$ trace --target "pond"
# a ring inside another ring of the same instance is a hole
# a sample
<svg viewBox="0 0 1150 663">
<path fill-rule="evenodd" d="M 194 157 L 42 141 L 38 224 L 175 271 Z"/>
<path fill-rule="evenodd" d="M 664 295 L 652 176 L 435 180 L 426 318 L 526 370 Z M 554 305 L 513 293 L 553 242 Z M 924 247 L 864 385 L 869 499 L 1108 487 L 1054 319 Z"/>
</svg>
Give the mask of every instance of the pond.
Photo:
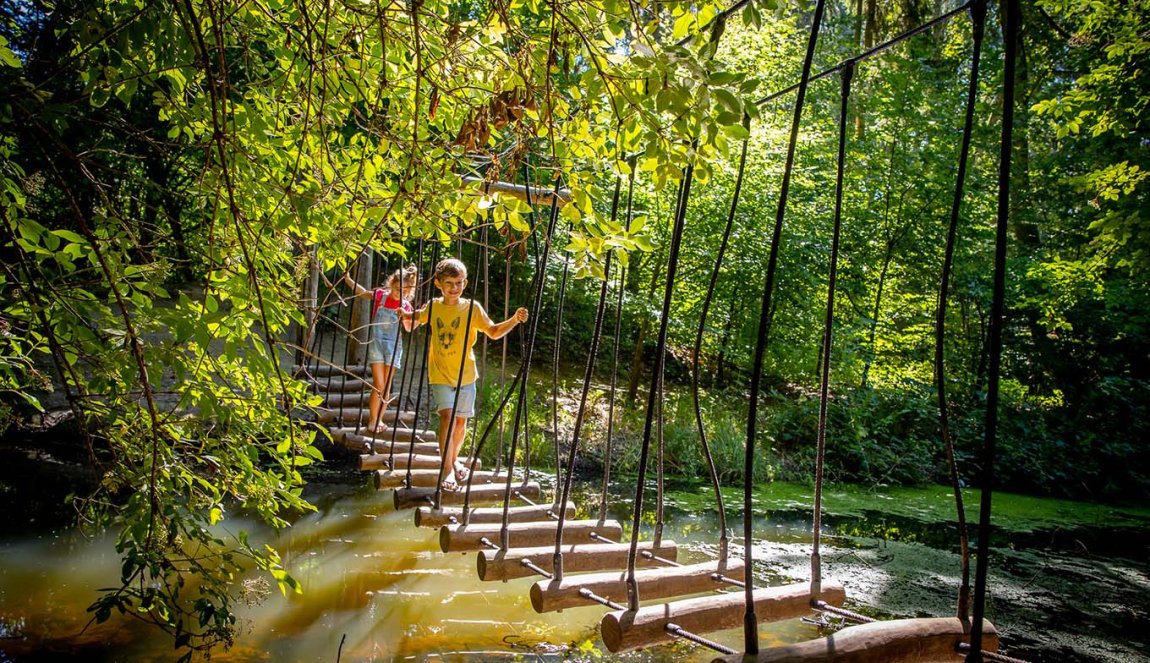
<svg viewBox="0 0 1150 663">
<path fill-rule="evenodd" d="M 540 616 L 533 611 L 527 594 L 533 578 L 491 584 L 477 580 L 475 553 L 440 553 L 436 530 L 415 528 L 412 512 L 394 510 L 390 491 L 376 491 L 365 475 L 337 473 L 314 480 L 307 493 L 318 509 L 277 534 L 246 521 L 229 524 L 279 548 L 291 573 L 304 584 L 304 594 L 285 597 L 259 575 L 237 580 L 246 600 L 241 609 L 241 634 L 232 650 L 213 654 L 216 661 L 572 660 L 709 661 L 712 650 L 682 642 L 624 655 L 607 654 L 597 633 L 603 608 L 595 604 Z M 1150 639 L 1150 512 L 998 495 L 1005 517 L 992 539 L 990 619 L 1001 631 L 1005 652 L 1034 662 L 1149 661 Z M 24 528 L 17 536 L 8 526 L 0 540 L 0 661 L 174 661 L 170 640 L 127 619 L 89 627 L 86 609 L 100 588 L 115 585 L 120 563 L 109 538 L 85 538 L 73 529 Z M 824 574 L 845 584 L 849 607 L 881 618 L 952 615 L 959 571 L 956 537 L 947 488 L 887 490 L 837 489 L 828 492 L 823 557 Z M 755 584 L 805 581 L 810 572 L 810 490 L 806 487 L 772 483 L 756 492 Z M 705 486 L 676 486 L 668 492 L 664 536 L 679 542 L 681 563 L 716 558 L 718 523 L 711 491 Z M 819 628 L 800 619 L 760 626 L 761 646 L 819 637 Z M 618 485 L 612 489 L 609 513 L 629 525 L 633 488 Z M 741 532 L 741 497 L 726 493 L 731 528 Z M 585 517 L 597 517 L 595 486 L 580 485 L 579 504 L 591 506 Z M 708 636 L 741 650 L 743 635 L 738 629 Z M 741 556 L 742 541 L 735 538 L 731 550 Z M 971 492 L 967 504 L 977 506 L 977 493 Z"/>
</svg>

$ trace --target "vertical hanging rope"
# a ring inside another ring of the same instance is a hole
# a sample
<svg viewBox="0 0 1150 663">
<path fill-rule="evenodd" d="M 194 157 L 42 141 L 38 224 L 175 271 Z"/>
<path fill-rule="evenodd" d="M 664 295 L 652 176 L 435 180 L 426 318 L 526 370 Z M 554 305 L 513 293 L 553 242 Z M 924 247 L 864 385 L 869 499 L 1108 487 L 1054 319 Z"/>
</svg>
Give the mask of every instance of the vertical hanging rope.
<svg viewBox="0 0 1150 663">
<path fill-rule="evenodd" d="M 428 360 L 432 333 L 429 324 L 424 333 L 423 353 L 420 362 L 422 375 L 428 375 Z M 417 390 L 417 395 L 415 407 L 415 417 L 413 421 L 413 429 L 418 428 L 418 423 L 422 408 L 422 399 L 426 391 L 430 402 L 430 389 L 424 389 L 422 387 Z M 404 485 L 409 487 L 412 485 L 411 476 L 415 445 L 409 445 L 408 462 L 405 471 Z M 426 293 L 423 298 L 428 304 L 428 316 L 430 320 L 432 298 L 431 293 L 432 285 L 430 279 L 426 285 Z M 439 244 L 435 242 L 432 246 L 432 263 L 437 264 L 438 258 Z M 420 250 L 420 257 L 421 269 L 425 247 L 421 241 Z M 425 420 L 425 426 L 430 426 L 430 415 Z"/>
<path fill-rule="evenodd" d="M 935 383 L 938 401 L 940 435 L 944 445 L 956 507 L 960 546 L 961 579 L 956 611 L 959 619 L 965 621 L 969 618 L 970 582 L 970 550 L 964 503 L 949 421 L 949 410 L 946 393 L 945 348 L 945 326 L 950 279 L 972 137 L 975 108 L 978 92 L 981 46 L 983 39 L 987 9 L 985 0 L 976 0 L 970 7 L 972 26 L 972 56 L 962 140 L 954 195 L 949 222 L 943 266 L 941 275 L 935 329 Z"/>
<path fill-rule="evenodd" d="M 627 271 L 625 266 L 619 270 L 618 289 L 618 296 L 615 313 L 615 320 L 614 337 L 612 351 L 612 375 L 610 387 L 607 426 L 605 441 L 604 462 L 601 497 L 599 511 L 599 524 L 605 523 L 607 513 L 607 505 L 613 450 L 612 444 L 614 411 L 617 393 L 617 388 L 622 311 Z M 632 199 L 634 179 L 634 168 L 629 175 L 626 211 L 626 226 L 630 224 L 632 212 Z"/>
<path fill-rule="evenodd" d="M 559 363 L 566 294 L 568 280 L 569 264 L 566 256 L 562 256 L 563 262 L 563 267 L 557 306 L 553 345 L 551 410 L 552 429 L 555 457 L 556 483 L 557 488 L 562 485 L 560 438 L 558 418 Z M 568 234 L 571 228 L 568 223 Z"/>
<path fill-rule="evenodd" d="M 558 192 L 562 183 L 557 172 L 554 179 L 554 191 L 550 213 L 550 217 L 546 231 L 541 259 L 537 262 L 532 303 L 532 309 L 534 313 L 530 318 L 530 329 L 524 351 L 524 355 L 518 377 L 519 395 L 512 434 L 512 440 L 508 463 L 508 472 L 505 491 L 500 536 L 500 547 L 505 550 L 509 548 L 509 514 L 511 491 L 512 473 L 521 417 L 526 415 L 526 387 L 528 370 L 538 330 L 546 264 L 551 248 L 553 235 L 558 219 Z M 530 176 L 525 178 L 525 189 L 528 193 L 528 204 L 530 204 Z M 529 466 L 525 464 L 524 480 L 529 476 Z"/>
<path fill-rule="evenodd" d="M 971 650 L 966 657 L 966 663 L 981 663 L 983 659 L 981 652 L 986 595 L 992 497 L 995 476 L 994 472 L 1002 350 L 1002 327 L 1004 314 L 1007 230 L 1009 219 L 1009 202 L 1017 48 L 1021 12 L 1018 0 L 1007 0 L 1005 4 L 1004 33 L 1004 80 L 997 216 L 992 307 L 989 322 L 989 359 L 984 449 L 982 463 L 980 516 L 971 641 Z"/>
<path fill-rule="evenodd" d="M 613 452 L 613 423 L 617 389 L 618 370 L 622 307 L 626 274 L 626 267 L 619 269 L 618 286 L 618 296 L 615 314 L 615 321 L 614 340 L 612 348 L 612 358 L 613 362 L 608 404 L 607 426 L 604 443 L 604 460 L 598 523 L 603 524 L 607 517 L 607 508 Z"/>
<path fill-rule="evenodd" d="M 737 209 L 744 177 L 749 137 L 742 140 L 742 143 L 736 181 L 726 223 L 716 257 L 709 284 L 705 295 L 696 336 L 692 366 L 691 386 L 696 424 L 715 495 L 717 512 L 721 531 L 718 570 L 725 571 L 729 552 L 729 532 L 717 469 L 708 441 L 701 411 L 699 377 L 700 379 L 699 359 L 702 349 L 702 343 L 710 306 L 712 302 L 720 270 L 729 242 Z M 743 125 L 749 132 L 749 116 L 744 114 Z"/>
<path fill-rule="evenodd" d="M 505 444 L 505 417 L 501 411 L 498 419 L 499 435 L 499 442 L 493 475 L 497 476 L 501 468 Z M 511 274 L 510 263 L 508 259 L 505 263 L 504 278 L 504 298 L 503 319 L 507 319 L 509 315 L 510 288 Z M 508 344 L 508 340 L 505 336 L 501 341 L 500 388 L 501 393 L 506 387 L 506 375 Z"/>
<path fill-rule="evenodd" d="M 820 400 L 817 433 L 817 443 L 813 516 L 813 545 L 811 559 L 810 597 L 812 602 L 820 598 L 822 576 L 820 547 L 821 533 L 821 507 L 824 469 L 831 355 L 833 344 L 834 304 L 841 230 L 841 221 L 848 113 L 852 79 L 854 74 L 854 61 L 847 61 L 841 72 L 840 113 L 838 131 L 838 147 L 836 169 L 835 205 L 833 219 L 833 232 L 828 281 L 827 301 L 821 350 Z"/>
<path fill-rule="evenodd" d="M 745 450 L 743 531 L 744 535 L 744 557 L 747 570 L 745 586 L 745 599 L 746 609 L 744 617 L 745 653 L 758 654 L 757 619 L 755 615 L 753 588 L 753 506 L 752 501 L 755 439 L 757 426 L 757 407 L 760 390 L 774 283 L 782 231 L 802 112 L 820 26 L 824 10 L 825 0 L 817 0 L 795 106 L 772 240 L 763 294 L 753 368 Z"/>
<path fill-rule="evenodd" d="M 690 161 L 684 171 L 684 175 L 679 188 L 678 204 L 675 215 L 668 261 L 668 270 L 661 313 L 660 326 L 656 348 L 656 363 L 653 371 L 639 461 L 636 494 L 634 503 L 630 545 L 627 569 L 628 610 L 638 610 L 640 601 L 636 571 L 636 563 L 646 475 L 654 417 L 658 403 L 660 380 L 665 359 L 667 332 L 674 280 L 677 270 L 686 210 L 694 168 Z"/>
<path fill-rule="evenodd" d="M 563 562 L 562 547 L 563 533 L 566 517 L 566 504 L 570 496 L 574 476 L 581 431 L 595 366 L 602 329 L 613 252 L 608 252 L 605 262 L 605 275 L 601 285 L 594 328 L 585 372 L 582 392 L 573 427 L 565 479 L 562 484 L 562 495 L 556 504 L 560 505 L 556 533 L 555 551 L 553 557 L 553 578 L 561 581 L 563 577 Z M 617 209 L 618 199 L 618 185 L 613 205 L 613 210 Z"/>
</svg>

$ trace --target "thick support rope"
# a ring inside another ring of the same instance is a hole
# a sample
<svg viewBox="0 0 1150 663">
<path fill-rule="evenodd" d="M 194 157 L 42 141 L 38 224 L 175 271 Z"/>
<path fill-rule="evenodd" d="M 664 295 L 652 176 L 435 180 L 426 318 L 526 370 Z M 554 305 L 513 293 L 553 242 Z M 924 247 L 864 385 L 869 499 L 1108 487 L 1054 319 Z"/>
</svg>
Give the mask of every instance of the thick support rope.
<svg viewBox="0 0 1150 663">
<path fill-rule="evenodd" d="M 820 548 L 822 495 L 825 460 L 826 436 L 831 358 L 833 343 L 833 332 L 835 293 L 837 278 L 837 265 L 840 245 L 842 208 L 849 101 L 854 70 L 854 62 L 847 62 L 842 70 L 835 198 L 832 241 L 828 280 L 827 301 L 820 358 L 821 367 L 820 384 L 820 400 L 817 433 L 817 443 L 813 516 L 813 546 L 811 560 L 810 595 L 813 601 L 821 595 L 822 577 Z"/>
<path fill-rule="evenodd" d="M 703 337 L 720 270 L 728 247 L 744 178 L 749 138 L 743 138 L 736 181 L 726 223 L 702 307 L 696 336 L 692 366 L 691 384 L 696 425 L 714 491 L 720 528 L 719 559 L 719 570 L 725 570 L 729 554 L 729 533 L 719 477 L 713 455 L 708 441 L 701 411 L 699 379 L 700 379 L 699 358 L 702 352 Z M 749 136 L 750 120 L 748 115 L 744 114 L 743 125 Z"/>
<path fill-rule="evenodd" d="M 428 371 L 428 358 L 430 353 L 431 333 L 430 324 L 424 334 L 424 348 L 421 363 L 422 372 L 426 375 Z M 405 471 L 404 485 L 410 487 L 412 483 L 411 476 L 415 447 L 414 443 L 409 446 L 407 467 Z M 422 399 L 425 389 L 418 389 L 415 407 L 416 416 L 413 422 L 413 429 L 417 427 L 419 415 L 422 408 Z M 437 264 L 439 244 L 432 244 L 432 263 Z M 421 243 L 419 257 L 420 266 L 422 270 L 425 246 Z M 430 281 L 426 285 L 428 289 L 424 300 L 431 302 L 431 285 Z M 434 507 L 438 505 L 438 499 L 434 499 L 432 503 Z M 431 423 L 429 415 L 426 423 Z M 430 401 L 429 389 L 427 394 Z M 431 311 L 429 307 L 429 320 Z"/>
<path fill-rule="evenodd" d="M 534 287 L 533 305 L 534 313 L 530 318 L 530 328 L 518 377 L 519 395 L 508 463 L 508 468 L 501 526 L 501 548 L 510 549 L 509 524 L 512 472 L 521 416 L 526 414 L 526 386 L 528 370 L 538 331 L 543 287 L 545 280 L 545 271 L 558 218 L 558 196 L 554 196 L 552 203 L 550 217 L 545 236 L 542 255 L 537 264 Z M 554 185 L 556 193 L 560 187 L 560 178 L 556 175 Z M 529 192 L 530 177 L 525 177 L 525 189 Z M 522 421 L 526 429 L 526 421 Z"/>
<path fill-rule="evenodd" d="M 559 424 L 558 419 L 559 366 L 560 360 L 562 330 L 564 325 L 564 316 L 570 262 L 564 256 L 562 274 L 560 282 L 553 341 L 551 410 L 552 436 L 554 446 L 555 458 L 556 486 L 562 485 L 562 469 L 563 465 L 561 457 Z M 569 235 L 571 230 L 570 222 L 567 229 Z"/>
<path fill-rule="evenodd" d="M 987 9 L 985 0 L 977 0 L 971 4 L 972 42 L 971 66 L 961 147 L 954 195 L 947 234 L 944 262 L 941 275 L 935 329 L 935 386 L 937 391 L 940 431 L 949 469 L 952 489 L 955 500 L 960 546 L 961 578 L 956 611 L 958 619 L 966 621 L 969 616 L 970 584 L 970 550 L 964 503 L 954 448 L 954 441 L 949 422 L 949 409 L 946 395 L 945 336 L 947 305 L 956 241 L 972 138 L 975 108 L 978 94 L 980 59 Z"/>
<path fill-rule="evenodd" d="M 605 272 L 598 301 L 594 328 L 585 371 L 582 392 L 573 427 L 565 478 L 562 484 L 562 494 L 557 503 L 565 507 L 571 492 L 580 440 L 580 434 L 584 419 L 602 332 L 604 313 L 607 297 L 613 252 L 608 252 L 605 261 Z M 560 508 L 553 561 L 553 572 L 556 579 L 563 579 L 563 562 L 562 547 L 563 533 L 566 517 L 566 508 Z M 620 184 L 617 178 L 612 204 L 611 221 L 616 221 L 619 199 Z"/>
<path fill-rule="evenodd" d="M 1004 24 L 1004 81 L 999 173 L 999 182 L 992 306 L 989 322 L 988 350 L 990 361 L 988 373 L 984 449 L 982 463 L 980 516 L 973 617 L 971 632 L 971 651 L 966 658 L 966 663 L 982 663 L 982 632 L 985 609 L 988 561 L 997 430 L 999 393 L 1002 353 L 1002 327 L 1004 314 L 1007 229 L 1008 229 L 1011 156 L 1015 92 L 1016 63 L 1021 12 L 1018 0 L 1006 0 Z"/>
<path fill-rule="evenodd" d="M 636 577 L 636 561 L 643 506 L 643 499 L 654 416 L 658 405 L 660 380 L 665 362 L 666 342 L 674 280 L 677 270 L 685 216 L 694 166 L 690 162 L 686 168 L 680 188 L 679 203 L 675 217 L 668 262 L 668 271 L 661 314 L 660 326 L 656 348 L 656 360 L 648 400 L 643 439 L 640 455 L 631 534 L 631 544 L 628 556 L 627 574 L 628 602 L 630 610 L 638 610 L 640 603 L 638 584 Z"/>
<path fill-rule="evenodd" d="M 614 337 L 612 351 L 612 374 L 609 397 L 607 426 L 604 444 L 604 463 L 598 523 L 603 524 L 607 516 L 607 506 L 613 449 L 613 427 L 618 375 L 619 353 L 621 330 L 622 309 L 627 271 L 624 265 L 620 270 L 618 282 L 618 298 L 616 303 Z M 632 199 L 634 179 L 634 169 L 632 169 L 629 179 L 627 200 L 626 225 L 630 225 L 632 208 Z M 617 179 L 616 199 L 619 183 Z"/>
<path fill-rule="evenodd" d="M 753 368 L 745 450 L 743 523 L 744 537 L 744 559 L 748 569 L 753 568 L 753 477 L 758 405 L 768 333 L 773 290 L 790 183 L 794 162 L 800 123 L 816 45 L 826 0 L 818 0 L 814 14 L 795 106 L 772 238 L 767 273 L 764 285 Z M 745 590 L 745 611 L 744 618 L 745 654 L 758 655 L 757 619 L 755 615 L 752 574 L 748 572 Z"/>
</svg>

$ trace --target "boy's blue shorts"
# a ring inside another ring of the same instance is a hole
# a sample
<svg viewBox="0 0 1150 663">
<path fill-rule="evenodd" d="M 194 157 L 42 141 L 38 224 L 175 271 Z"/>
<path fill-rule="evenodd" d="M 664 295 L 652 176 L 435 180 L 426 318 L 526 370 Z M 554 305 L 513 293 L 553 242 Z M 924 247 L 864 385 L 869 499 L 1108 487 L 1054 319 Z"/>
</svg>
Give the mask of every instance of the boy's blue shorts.
<svg viewBox="0 0 1150 663">
<path fill-rule="evenodd" d="M 457 389 L 451 385 L 439 384 L 431 384 L 430 386 L 436 409 L 440 412 L 454 408 L 456 417 L 473 417 L 475 413 L 475 406 L 476 390 L 475 383 L 470 383 Z M 458 391 L 458 402 L 456 402 L 456 395 Z"/>
</svg>

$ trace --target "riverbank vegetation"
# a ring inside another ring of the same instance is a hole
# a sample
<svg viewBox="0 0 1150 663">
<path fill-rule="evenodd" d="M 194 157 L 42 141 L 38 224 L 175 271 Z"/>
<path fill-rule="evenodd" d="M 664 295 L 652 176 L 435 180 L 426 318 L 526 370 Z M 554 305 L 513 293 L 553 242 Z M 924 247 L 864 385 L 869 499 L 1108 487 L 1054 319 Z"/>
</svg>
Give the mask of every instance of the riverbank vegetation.
<svg viewBox="0 0 1150 663">
<path fill-rule="evenodd" d="M 302 289 L 310 272 L 341 273 L 368 249 L 394 260 L 414 260 L 420 240 L 445 247 L 485 224 L 513 277 L 513 303 L 531 305 L 530 278 L 543 270 L 541 356 L 558 345 L 570 371 L 590 346 L 597 279 L 606 275 L 606 255 L 626 266 L 620 340 L 598 374 L 618 363 L 623 406 L 620 434 L 633 437 L 647 400 L 677 190 L 688 165 L 696 173 L 669 316 L 666 439 L 674 472 L 699 474 L 686 387 L 696 372 L 705 391 L 706 425 L 724 457 L 740 456 L 759 319 L 769 320 L 757 479 L 810 477 L 819 367 L 831 365 L 830 475 L 834 480 L 892 484 L 929 481 L 941 476 L 933 367 L 933 323 L 972 52 L 968 14 L 950 2 L 830 2 L 813 60 L 820 72 L 953 8 L 955 17 L 858 64 L 849 111 L 842 248 L 831 353 L 819 356 L 831 237 L 839 87 L 833 75 L 809 86 L 779 251 L 777 295 L 762 318 L 762 292 L 794 98 L 772 95 L 796 82 L 814 12 L 811 3 L 753 0 L 729 8 L 716 2 L 541 1 L 372 3 L 31 1 L 0 6 L 0 428 L 9 429 L 69 412 L 82 453 L 101 479 L 94 493 L 73 496 L 82 524 L 120 531 L 121 583 L 92 605 L 97 620 L 122 610 L 168 630 L 178 646 L 209 649 L 235 637 L 227 578 L 241 564 L 266 568 L 286 592 L 299 590 L 273 550 L 216 535 L 214 527 L 239 511 L 280 526 L 309 505 L 301 498 L 302 468 L 321 460 L 311 426 L 289 415 L 319 400 L 289 374 L 315 306 Z M 1150 7 L 1145 0 L 1113 6 L 1081 0 L 1039 0 L 1024 7 L 1013 151 L 999 454 L 999 480 L 1012 489 L 1101 500 L 1136 499 L 1150 494 L 1147 407 L 1150 402 L 1150 235 L 1147 203 Z M 1003 49 L 997 3 L 990 3 L 970 167 L 960 217 L 944 353 L 961 474 L 975 476 L 989 371 L 988 343 Z M 525 172 L 539 186 L 569 188 L 554 248 L 567 264 L 533 264 L 545 218 L 514 197 L 488 195 L 463 177 L 522 182 Z M 740 204 L 729 211 L 743 145 L 748 155 Z M 571 272 L 562 326 L 556 311 L 563 269 Z M 711 272 L 730 217 L 729 247 L 712 286 Z M 695 341 L 704 301 L 711 302 L 701 344 Z M 734 460 L 721 464 L 728 479 L 742 471 Z"/>
</svg>

